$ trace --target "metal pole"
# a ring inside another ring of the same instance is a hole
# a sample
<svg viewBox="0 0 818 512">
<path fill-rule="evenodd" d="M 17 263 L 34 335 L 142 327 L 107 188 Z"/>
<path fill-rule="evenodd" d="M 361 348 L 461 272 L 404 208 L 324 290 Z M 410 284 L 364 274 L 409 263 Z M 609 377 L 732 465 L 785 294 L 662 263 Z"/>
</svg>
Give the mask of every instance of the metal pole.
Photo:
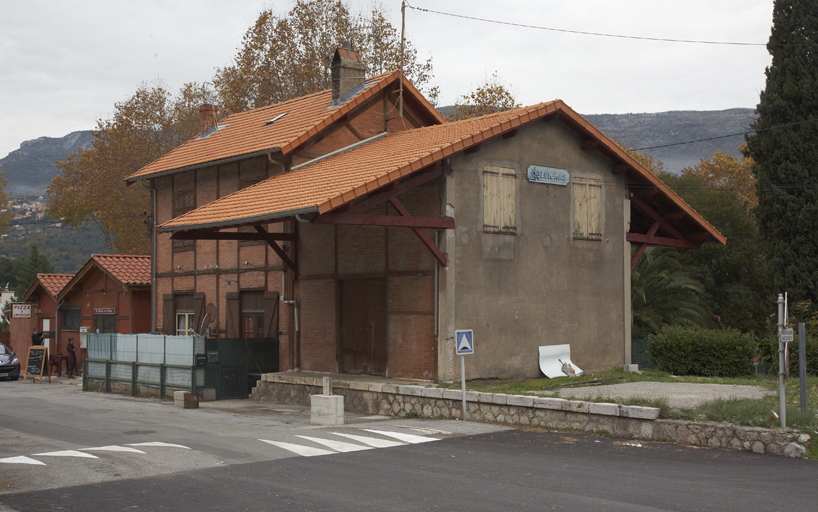
<svg viewBox="0 0 818 512">
<path fill-rule="evenodd" d="M 800 390 L 800 408 L 801 412 L 807 412 L 807 396 L 806 363 L 806 346 L 805 323 L 799 321 L 798 325 L 799 347 L 799 368 Z"/>
<path fill-rule="evenodd" d="M 784 295 L 780 293 L 778 297 L 778 344 L 779 348 L 778 352 L 779 360 L 779 390 L 780 412 L 780 421 L 782 429 L 786 427 L 786 412 L 785 389 L 785 377 L 784 344 L 782 340 L 782 332 L 785 321 L 784 317 L 785 307 Z"/>
<path fill-rule="evenodd" d="M 462 396 L 462 420 L 465 421 L 467 417 L 466 404 L 466 397 L 465 392 L 466 394 L 465 373 L 465 356 L 461 354 L 461 374 Z"/>
</svg>

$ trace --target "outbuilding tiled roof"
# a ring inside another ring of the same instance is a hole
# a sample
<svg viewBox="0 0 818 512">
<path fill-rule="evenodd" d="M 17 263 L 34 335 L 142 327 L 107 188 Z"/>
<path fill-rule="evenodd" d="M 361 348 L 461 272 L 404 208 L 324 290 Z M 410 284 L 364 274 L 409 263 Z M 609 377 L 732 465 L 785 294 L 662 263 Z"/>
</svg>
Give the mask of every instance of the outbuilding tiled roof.
<svg viewBox="0 0 818 512">
<path fill-rule="evenodd" d="M 76 284 L 81 282 L 91 269 L 97 268 L 115 280 L 122 287 L 135 286 L 151 286 L 151 257 L 144 255 L 123 255 L 93 254 L 91 258 L 82 266 L 60 293 L 57 298 L 62 301 Z"/>
<path fill-rule="evenodd" d="M 91 257 L 102 268 L 118 281 L 125 286 L 144 285 L 151 285 L 151 257 L 144 255 L 119 255 L 95 254 Z"/>
<path fill-rule="evenodd" d="M 375 95 L 400 77 L 398 70 L 367 79 L 365 88 L 341 105 L 332 108 L 332 91 L 327 90 L 269 106 L 231 115 L 220 121 L 218 130 L 205 138 L 198 137 L 188 141 L 126 178 L 129 183 L 207 164 L 214 164 L 238 157 L 277 151 L 287 154 Z M 406 93 L 425 106 L 427 111 L 440 123 L 446 122 L 407 79 L 404 83 Z"/>
<path fill-rule="evenodd" d="M 39 273 L 36 277 L 34 281 L 29 287 L 23 296 L 23 300 L 29 300 L 29 298 L 37 286 L 42 286 L 51 297 L 52 299 L 56 300 L 56 298 L 63 289 L 75 275 L 69 274 Z"/>
</svg>

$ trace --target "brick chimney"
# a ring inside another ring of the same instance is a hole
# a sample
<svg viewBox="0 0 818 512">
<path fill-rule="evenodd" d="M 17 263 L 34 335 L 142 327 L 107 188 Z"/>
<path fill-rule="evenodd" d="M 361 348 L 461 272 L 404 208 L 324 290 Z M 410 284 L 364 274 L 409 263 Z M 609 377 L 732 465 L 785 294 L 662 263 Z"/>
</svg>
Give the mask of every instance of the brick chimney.
<svg viewBox="0 0 818 512">
<path fill-rule="evenodd" d="M 217 125 L 217 118 L 218 106 L 211 104 L 204 104 L 199 107 L 200 121 L 200 133 L 203 134 Z"/>
<path fill-rule="evenodd" d="M 345 95 L 354 89 L 363 87 L 365 79 L 366 66 L 358 52 L 354 50 L 350 42 L 346 41 L 335 52 L 330 65 L 332 84 L 332 101 L 333 105 L 341 104 Z"/>
</svg>

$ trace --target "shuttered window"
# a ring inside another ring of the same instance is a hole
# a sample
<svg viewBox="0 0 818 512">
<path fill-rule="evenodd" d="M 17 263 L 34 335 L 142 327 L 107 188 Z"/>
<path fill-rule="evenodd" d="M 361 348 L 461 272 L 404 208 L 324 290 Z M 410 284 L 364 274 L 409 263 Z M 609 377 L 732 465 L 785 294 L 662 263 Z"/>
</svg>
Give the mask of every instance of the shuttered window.
<svg viewBox="0 0 818 512">
<path fill-rule="evenodd" d="M 601 227 L 601 181 L 589 179 L 576 178 L 573 182 L 573 237 L 577 239 L 598 240 L 602 240 Z"/>
<path fill-rule="evenodd" d="M 514 169 L 491 166 L 485 166 L 483 175 L 484 191 L 484 231 L 492 233 L 516 233 L 516 173 Z"/>
</svg>

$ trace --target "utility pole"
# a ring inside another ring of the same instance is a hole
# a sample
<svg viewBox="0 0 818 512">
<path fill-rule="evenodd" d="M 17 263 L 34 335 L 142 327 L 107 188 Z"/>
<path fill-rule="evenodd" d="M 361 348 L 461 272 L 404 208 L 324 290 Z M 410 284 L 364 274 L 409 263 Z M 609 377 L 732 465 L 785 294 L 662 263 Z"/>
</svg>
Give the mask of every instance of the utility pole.
<svg viewBox="0 0 818 512">
<path fill-rule="evenodd" d="M 404 66 L 404 55 L 405 33 L 405 15 L 406 1 L 402 1 L 401 6 L 401 15 L 402 19 L 401 28 L 401 36 L 399 68 L 400 77 L 399 90 L 399 117 L 403 119 L 403 106 L 404 74 L 403 70 Z"/>
<path fill-rule="evenodd" d="M 780 412 L 780 421 L 782 429 L 786 427 L 786 411 L 785 388 L 785 359 L 783 335 L 786 320 L 785 317 L 785 302 L 784 295 L 779 292 L 778 299 L 778 338 L 779 374 L 779 390 Z"/>
</svg>

